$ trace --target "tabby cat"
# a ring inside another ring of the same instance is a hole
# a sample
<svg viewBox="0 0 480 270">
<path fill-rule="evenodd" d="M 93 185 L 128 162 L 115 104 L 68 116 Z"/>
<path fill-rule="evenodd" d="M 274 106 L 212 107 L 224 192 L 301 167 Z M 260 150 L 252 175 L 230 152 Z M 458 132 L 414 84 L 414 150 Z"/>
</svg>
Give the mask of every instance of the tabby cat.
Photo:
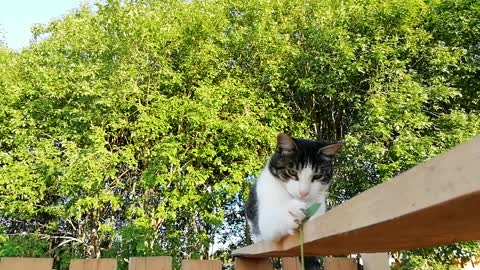
<svg viewBox="0 0 480 270">
<path fill-rule="evenodd" d="M 325 213 L 327 192 L 330 185 L 334 167 L 333 163 L 335 155 L 343 145 L 339 143 L 330 143 L 297 138 L 293 138 L 283 133 L 277 136 L 277 150 L 271 157 L 251 188 L 246 207 L 246 216 L 250 229 L 252 239 L 255 243 L 262 240 L 271 241 L 276 241 L 288 234 L 293 234 L 298 227 L 300 222 L 306 218 L 304 210 L 314 203 L 320 203 L 320 208 L 312 218 L 317 217 Z M 306 269 L 319 269 L 320 265 L 318 260 L 314 257 L 306 257 Z"/>
</svg>

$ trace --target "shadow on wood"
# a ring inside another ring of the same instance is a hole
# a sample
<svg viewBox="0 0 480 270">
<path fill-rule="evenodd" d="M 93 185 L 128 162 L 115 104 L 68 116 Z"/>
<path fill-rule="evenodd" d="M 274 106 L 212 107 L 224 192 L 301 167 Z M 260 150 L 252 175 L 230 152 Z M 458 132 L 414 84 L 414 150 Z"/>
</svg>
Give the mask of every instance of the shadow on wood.
<svg viewBox="0 0 480 270">
<path fill-rule="evenodd" d="M 238 258 L 235 258 L 235 270 L 273 270 L 273 266 L 271 261 L 268 259 L 258 259 L 240 258 L 236 257 Z"/>
</svg>

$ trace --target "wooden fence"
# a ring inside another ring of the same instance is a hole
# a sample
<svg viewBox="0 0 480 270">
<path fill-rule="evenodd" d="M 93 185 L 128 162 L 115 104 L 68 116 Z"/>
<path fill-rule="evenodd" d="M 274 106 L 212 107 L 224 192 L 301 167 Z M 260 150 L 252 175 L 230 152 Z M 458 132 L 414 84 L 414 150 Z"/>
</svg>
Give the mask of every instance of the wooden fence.
<svg viewBox="0 0 480 270">
<path fill-rule="evenodd" d="M 53 270 L 53 259 L 49 258 L 17 258 L 5 257 L 0 259 L 0 270 Z M 172 258 L 167 256 L 161 256 L 159 257 L 136 257 L 130 258 L 129 263 L 128 270 L 172 270 Z M 69 270 L 117 270 L 117 259 L 75 259 L 70 262 Z M 219 260 L 183 260 L 181 266 L 181 270 L 222 270 L 222 262 Z M 235 270 L 264 269 L 273 269 L 271 261 L 267 259 L 252 259 L 236 258 L 235 263 Z M 347 258 L 325 258 L 325 269 L 330 270 L 357 269 L 355 260 Z M 290 258 L 283 258 L 283 270 L 301 270 L 298 257 L 292 257 Z"/>
<path fill-rule="evenodd" d="M 319 218 L 309 221 L 304 225 L 305 239 L 304 249 L 307 256 L 323 256 L 345 254 L 363 254 L 365 269 L 379 270 L 388 269 L 388 259 L 385 253 L 375 255 L 367 253 L 398 251 L 402 250 L 437 246 L 467 240 L 480 240 L 480 216 L 478 208 L 480 207 L 480 135 L 431 160 L 401 174 L 390 181 L 379 185 L 362 193 L 345 203 L 334 208 Z M 279 242 L 261 242 L 233 251 L 236 270 L 270 270 L 274 267 L 268 258 L 283 257 L 283 270 L 299 270 L 299 234 L 285 237 Z M 0 270 L 52 270 L 53 259 L 13 258 L 0 258 Z M 170 270 L 172 266 L 172 259 L 168 257 L 136 257 L 129 260 L 129 270 Z M 116 259 L 94 259 L 90 260 L 71 260 L 70 270 L 114 270 L 118 267 Z M 182 270 L 219 270 L 223 267 L 219 260 L 184 260 L 181 267 Z M 325 270 L 354 270 L 358 267 L 353 259 L 327 257 L 324 261 Z"/>
</svg>

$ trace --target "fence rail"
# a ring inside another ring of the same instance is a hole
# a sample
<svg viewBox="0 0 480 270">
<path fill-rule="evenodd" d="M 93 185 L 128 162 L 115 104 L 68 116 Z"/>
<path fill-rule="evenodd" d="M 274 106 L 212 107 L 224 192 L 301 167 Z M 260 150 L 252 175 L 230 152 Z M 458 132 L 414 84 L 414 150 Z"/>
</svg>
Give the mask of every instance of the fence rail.
<svg viewBox="0 0 480 270">
<path fill-rule="evenodd" d="M 372 188 L 331 210 L 324 215 L 308 222 L 304 225 L 305 239 L 304 249 L 306 255 L 327 255 L 397 251 L 401 250 L 436 246 L 466 240 L 480 240 L 480 215 L 478 211 L 480 204 L 480 135 L 431 160 L 415 167 L 401 174 L 390 181 Z M 283 257 L 283 270 L 300 270 L 297 256 L 299 256 L 299 234 L 287 237 L 278 243 L 262 242 L 238 249 L 233 252 L 236 270 L 270 270 L 274 268 L 268 257 Z M 0 258 L 0 270 L 52 270 L 53 259 L 31 258 Z M 172 270 L 172 257 L 134 257 L 129 260 L 129 270 Z M 93 259 L 91 260 L 71 260 L 70 270 L 117 270 L 117 259 Z M 222 270 L 222 262 L 215 260 L 183 260 L 181 270 Z M 354 270 L 358 267 L 353 259 L 328 257 L 324 261 L 325 270 Z M 364 256 L 377 259 L 373 270 L 388 269 L 387 256 Z"/>
<path fill-rule="evenodd" d="M 5 258 L 0 258 L 0 270 L 53 270 L 53 259 L 49 258 Z M 136 257 L 130 258 L 129 263 L 128 270 L 172 270 L 172 258 L 167 256 L 161 256 L 157 257 Z M 70 262 L 69 270 L 117 270 L 117 259 L 75 259 Z M 273 266 L 270 260 L 263 259 L 235 258 L 235 270 L 250 270 L 255 269 L 272 270 Z M 222 262 L 219 260 L 183 260 L 181 266 L 181 270 L 222 270 Z M 354 259 L 344 258 L 325 258 L 325 270 L 356 270 L 356 266 Z M 298 258 L 284 258 L 283 270 L 301 270 L 300 266 L 298 262 Z M 354 268 L 338 268 L 346 265 L 351 266 L 355 266 Z"/>
</svg>

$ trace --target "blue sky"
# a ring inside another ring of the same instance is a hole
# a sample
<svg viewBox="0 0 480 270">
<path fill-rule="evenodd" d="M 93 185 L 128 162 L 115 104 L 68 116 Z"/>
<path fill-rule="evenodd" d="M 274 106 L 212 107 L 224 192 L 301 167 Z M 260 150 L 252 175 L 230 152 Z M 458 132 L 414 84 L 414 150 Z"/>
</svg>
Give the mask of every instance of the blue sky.
<svg viewBox="0 0 480 270">
<path fill-rule="evenodd" d="M 19 51 L 23 47 L 28 46 L 32 37 L 30 29 L 35 23 L 47 23 L 53 19 L 61 17 L 70 11 L 78 7 L 83 3 L 93 3 L 93 0 L 0 0 L 0 41 L 4 41 L 8 47 Z"/>
</svg>

